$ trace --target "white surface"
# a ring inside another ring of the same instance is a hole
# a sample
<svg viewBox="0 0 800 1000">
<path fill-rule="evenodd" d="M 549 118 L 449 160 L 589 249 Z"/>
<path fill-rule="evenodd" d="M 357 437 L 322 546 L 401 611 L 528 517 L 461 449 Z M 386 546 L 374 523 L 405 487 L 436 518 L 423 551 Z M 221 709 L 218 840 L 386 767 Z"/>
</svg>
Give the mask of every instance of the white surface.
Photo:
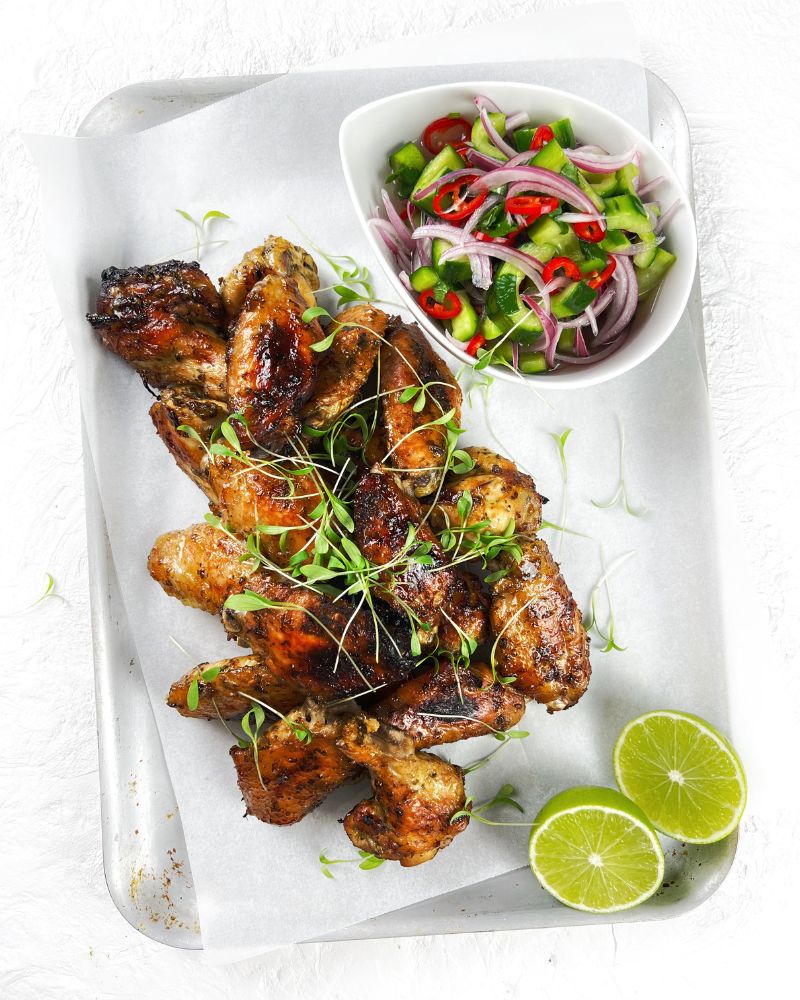
<svg viewBox="0 0 800 1000">
<path fill-rule="evenodd" d="M 216 997 L 240 994 L 339 997 L 413 980 L 419 998 L 457 989 L 461 995 L 642 996 L 704 995 L 725 985 L 730 993 L 776 988 L 793 964 L 794 933 L 786 916 L 796 910 L 798 802 L 781 799 L 782 790 L 797 786 L 792 766 L 800 694 L 793 661 L 800 584 L 796 568 L 799 437 L 797 400 L 800 347 L 788 314 L 798 257 L 790 249 L 800 218 L 781 193 L 790 181 L 796 133 L 798 10 L 794 2 L 705 4 L 656 1 L 632 5 L 647 65 L 666 79 L 687 109 L 694 140 L 700 250 L 712 402 L 741 517 L 741 559 L 751 560 L 757 589 L 767 604 L 774 648 L 765 650 L 741 679 L 732 706 L 751 785 L 751 803 L 735 868 L 719 892 L 698 911 L 667 924 L 300 947 L 231 968 L 209 969 L 195 955 L 180 955 L 148 942 L 123 922 L 106 895 L 101 869 L 77 392 L 71 359 L 42 265 L 32 171 L 16 136 L 7 143 L 0 182 L 3 205 L 3 330 L 10 345 L 3 368 L 6 527 L 3 564 L 4 610 L 11 611 L 37 594 L 42 571 L 53 571 L 68 604 L 49 603 L 26 618 L 2 620 L 5 716 L 0 754 L 0 834 L 4 848 L 0 898 L 0 993 L 5 997 Z M 126 82 L 162 76 L 275 71 L 293 68 L 387 36 L 500 16 L 500 10 L 471 0 L 433 5 L 409 0 L 402 5 L 315 3 L 312 29 L 304 8 L 239 2 L 164 5 L 87 2 L 62 5 L 52 1 L 5 7 L 1 66 L 3 127 L 72 133 L 93 101 Z M 506 3 L 506 16 L 553 4 Z M 764 191 L 780 204 L 770 212 L 753 205 Z"/>
<path fill-rule="evenodd" d="M 528 84 L 497 82 L 499 71 L 486 82 L 473 73 L 460 83 L 425 87 L 379 99 L 349 114 L 342 124 L 340 134 L 341 160 L 352 203 L 375 256 L 380 260 L 398 301 L 404 302 L 422 327 L 451 357 L 456 368 L 476 363 L 440 323 L 429 317 L 401 281 L 395 257 L 371 222 L 376 205 L 385 219 L 380 193 L 385 187 L 385 157 L 400 135 L 415 135 L 423 122 L 453 112 L 475 115 L 474 96 L 485 95 L 503 110 L 524 109 L 534 122 L 552 120 L 554 116 L 569 117 L 581 144 L 595 144 L 616 153 L 636 148 L 640 157 L 641 183 L 662 177 L 655 194 L 665 211 L 677 200 L 687 207 L 676 212 L 665 228 L 666 247 L 678 258 L 668 273 L 651 308 L 638 310 L 623 345 L 607 358 L 589 366 L 562 365 L 548 377 L 525 377 L 541 393 L 598 385 L 633 369 L 665 343 L 683 315 L 694 280 L 697 251 L 694 221 L 687 197 L 670 164 L 641 133 L 649 131 L 643 73 L 631 64 L 639 57 L 634 45 L 616 69 L 615 108 L 598 91 L 601 85 L 592 60 L 573 61 L 572 79 L 561 85 L 574 92 L 559 91 L 550 60 L 543 64 L 539 77 L 548 83 L 542 87 L 533 76 Z M 492 374 L 500 380 L 519 384 L 520 374 L 497 365 Z M 597 39 L 596 55 L 606 55 L 606 39 L 589 30 Z M 589 81 L 588 92 L 578 77 L 581 70 Z M 601 25 L 609 15 L 597 8 Z M 479 42 L 479 58 L 485 49 Z"/>
</svg>

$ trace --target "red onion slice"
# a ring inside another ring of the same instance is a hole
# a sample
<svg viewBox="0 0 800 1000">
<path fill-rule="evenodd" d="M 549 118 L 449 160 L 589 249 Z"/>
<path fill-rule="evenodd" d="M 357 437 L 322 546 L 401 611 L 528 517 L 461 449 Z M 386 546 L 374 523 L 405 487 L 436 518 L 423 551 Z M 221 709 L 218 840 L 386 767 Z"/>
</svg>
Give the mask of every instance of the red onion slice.
<svg viewBox="0 0 800 1000">
<path fill-rule="evenodd" d="M 640 187 L 637 191 L 637 195 L 641 198 L 653 190 L 664 181 L 664 176 L 658 176 Z"/>
<path fill-rule="evenodd" d="M 472 213 L 468 218 L 462 232 L 463 238 L 467 237 L 479 223 L 481 218 L 492 208 L 503 200 L 500 195 L 490 195 L 477 210 Z"/>
<path fill-rule="evenodd" d="M 576 352 L 578 357 L 587 357 L 589 353 L 583 334 L 582 330 L 580 327 L 576 329 L 575 344 Z"/>
<path fill-rule="evenodd" d="M 520 298 L 537 316 L 542 324 L 544 335 L 546 339 L 545 350 L 545 357 L 548 367 L 553 367 L 559 336 L 558 324 L 554 317 L 540 305 L 530 295 L 524 294 Z"/>
<path fill-rule="evenodd" d="M 542 265 L 536 258 L 512 247 L 501 244 L 484 242 L 475 240 L 466 242 L 450 248 L 442 253 L 440 260 L 445 261 L 450 258 L 468 253 L 497 258 L 515 263 L 533 282 L 541 293 L 545 285 L 541 276 Z"/>
<path fill-rule="evenodd" d="M 610 282 L 604 289 L 602 293 L 596 298 L 592 304 L 592 309 L 596 317 L 606 310 L 616 294 L 616 289 Z M 589 320 L 586 311 L 577 316 L 560 321 L 560 327 L 563 329 L 579 328 L 588 324 Z"/>
<path fill-rule="evenodd" d="M 505 166 L 507 162 L 490 156 L 472 147 L 468 147 L 465 154 L 468 160 L 477 167 L 490 171 L 501 165 Z"/>
<path fill-rule="evenodd" d="M 662 215 L 659 219 L 656 225 L 655 230 L 656 233 L 660 233 L 673 217 L 678 210 L 682 207 L 682 201 L 678 198 Z"/>
<path fill-rule="evenodd" d="M 474 103 L 479 111 L 485 108 L 495 113 L 502 113 L 501 110 L 497 104 L 485 95 L 477 95 L 474 99 Z"/>
<path fill-rule="evenodd" d="M 555 358 L 561 363 L 573 365 L 583 365 L 592 364 L 610 356 L 620 349 L 627 339 L 628 331 L 624 330 L 619 337 L 603 349 L 585 356 L 579 357 L 572 355 L 560 353 L 556 353 Z"/>
<path fill-rule="evenodd" d="M 414 243 L 410 233 L 403 220 L 392 203 L 391 199 L 386 190 L 382 190 L 381 194 L 388 221 L 390 222 L 402 243 L 409 250 L 414 250 Z"/>
<path fill-rule="evenodd" d="M 494 146 L 504 154 L 506 158 L 510 158 L 516 155 L 516 150 L 511 147 L 501 136 L 489 117 L 489 113 L 484 107 L 480 111 L 480 120 L 487 135 Z"/>
<path fill-rule="evenodd" d="M 556 196 L 581 211 L 592 214 L 594 218 L 599 218 L 599 213 L 588 197 L 574 184 L 566 178 L 549 170 L 531 166 L 521 166 L 507 167 L 503 165 L 481 176 L 470 186 L 473 192 L 498 188 L 505 184 L 511 184 L 515 186 L 524 182 L 528 185 L 527 190 L 535 190 Z"/>
<path fill-rule="evenodd" d="M 519 111 L 508 115 L 506 119 L 506 128 L 507 132 L 513 131 L 519 127 L 530 122 L 530 117 L 528 113 L 523 111 Z"/>
<path fill-rule="evenodd" d="M 602 215 L 585 213 L 563 213 L 557 217 L 557 221 L 562 221 L 566 223 L 584 223 L 592 221 L 605 221 L 605 216 Z"/>
<path fill-rule="evenodd" d="M 614 340 L 620 333 L 626 329 L 632 320 L 638 304 L 638 286 L 633 266 L 627 258 L 620 256 L 617 260 L 617 267 L 614 273 L 614 279 L 618 282 L 621 307 L 617 318 L 609 317 L 604 328 L 595 339 L 593 346 L 600 347 Z"/>
<path fill-rule="evenodd" d="M 620 256 L 631 257 L 652 248 L 653 242 L 645 242 L 640 240 L 632 244 L 628 247 L 619 249 L 614 251 L 614 256 Z M 657 236 L 654 242 L 656 246 L 664 242 L 665 236 Z"/>
<path fill-rule="evenodd" d="M 417 200 L 421 200 L 436 192 L 438 188 L 446 184 L 454 182 L 466 176 L 483 175 L 484 170 L 474 167 L 467 167 L 452 171 L 442 176 L 424 188 L 417 192 L 415 196 Z"/>
<path fill-rule="evenodd" d="M 577 167 L 588 172 L 603 174 L 613 173 L 632 162 L 636 153 L 635 146 L 623 154 L 612 156 L 594 152 L 594 147 L 582 147 L 575 149 L 565 149 L 564 152 L 568 159 Z"/>
</svg>

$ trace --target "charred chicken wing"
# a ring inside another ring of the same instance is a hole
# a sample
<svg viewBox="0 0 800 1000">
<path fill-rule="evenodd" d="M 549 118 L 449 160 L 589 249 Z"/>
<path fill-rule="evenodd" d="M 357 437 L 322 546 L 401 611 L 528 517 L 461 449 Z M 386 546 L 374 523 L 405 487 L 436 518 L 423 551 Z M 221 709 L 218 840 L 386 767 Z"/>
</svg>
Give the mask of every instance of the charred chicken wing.
<svg viewBox="0 0 800 1000">
<path fill-rule="evenodd" d="M 319 279 L 316 265 L 312 257 L 303 249 L 278 236 L 269 236 L 262 245 L 246 252 L 242 259 L 220 283 L 226 324 L 231 324 L 238 316 L 252 288 L 271 272 L 292 279 L 309 307 L 315 305 L 314 293 L 319 287 Z"/>
<path fill-rule="evenodd" d="M 213 493 L 209 478 L 209 465 L 207 448 L 213 431 L 225 420 L 228 414 L 224 406 L 216 400 L 197 397 L 179 390 L 163 390 L 150 409 L 150 415 L 157 433 L 180 469 L 190 477 L 208 497 L 212 497 Z M 185 432 L 177 430 L 181 426 L 190 426 L 199 435 L 200 441 Z"/>
<path fill-rule="evenodd" d="M 209 663 L 203 663 L 191 670 L 172 685 L 166 702 L 184 716 L 211 719 L 220 718 L 227 719 L 243 716 L 251 708 L 253 703 L 247 694 L 263 702 L 280 712 L 286 713 L 300 704 L 305 696 L 303 691 L 272 673 L 261 658 L 250 655 Z M 199 700 L 196 708 L 190 709 L 188 703 L 189 688 L 196 680 L 198 687 Z M 203 674 L 209 674 L 211 679 L 205 680 Z"/>
</svg>

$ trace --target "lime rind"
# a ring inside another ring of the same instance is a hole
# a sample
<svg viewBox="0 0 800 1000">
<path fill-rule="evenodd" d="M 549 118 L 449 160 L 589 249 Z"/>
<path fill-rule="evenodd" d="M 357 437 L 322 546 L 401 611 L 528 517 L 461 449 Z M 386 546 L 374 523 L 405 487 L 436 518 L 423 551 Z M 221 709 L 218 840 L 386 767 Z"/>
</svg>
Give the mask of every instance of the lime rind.
<svg viewBox="0 0 800 1000">
<path fill-rule="evenodd" d="M 747 783 L 742 763 L 731 743 L 707 721 L 693 714 L 671 710 L 654 710 L 631 720 L 621 731 L 614 746 L 613 763 L 616 780 L 622 793 L 642 808 L 655 827 L 664 834 L 682 842 L 697 844 L 715 843 L 730 835 L 740 823 L 747 801 Z M 675 767 L 680 752 L 682 768 L 696 774 L 708 760 L 708 753 L 702 753 L 702 743 L 709 740 L 718 760 L 728 764 L 727 774 L 701 776 L 697 787 L 678 786 L 669 778 L 669 771 Z M 702 832 L 686 822 L 693 812 L 697 818 L 715 812 L 729 815 L 728 821 Z M 652 725 L 648 733 L 647 722 L 659 722 L 663 720 L 673 723 L 674 732 L 672 746 L 665 746 L 653 739 Z M 641 740 L 650 743 L 646 753 L 630 754 L 629 737 L 638 729 L 642 730 Z M 678 725 L 695 728 L 695 739 L 678 749 Z M 715 781 L 719 782 L 719 791 L 726 784 L 739 794 L 725 798 L 713 794 L 709 787 Z M 635 773 L 626 775 L 631 761 L 622 759 L 626 749 L 628 757 L 639 757 Z M 691 806 L 688 817 L 679 818 L 682 797 Z M 636 775 L 646 780 L 649 787 L 639 789 L 634 779 Z"/>
<path fill-rule="evenodd" d="M 529 842 L 529 860 L 532 871 L 546 891 L 564 905 L 589 913 L 614 913 L 639 905 L 653 895 L 663 883 L 665 867 L 664 855 L 657 833 L 638 807 L 614 790 L 589 786 L 566 790 L 549 801 L 536 817 Z M 595 871 L 587 866 L 587 851 L 596 845 L 591 836 L 599 818 L 601 835 L 607 833 L 607 825 L 616 826 L 611 842 L 596 844 L 603 863 Z M 634 894 L 625 893 L 625 885 L 635 887 Z M 604 892 L 606 901 L 597 905 Z M 620 901 L 615 903 L 611 897 L 616 896 Z"/>
</svg>

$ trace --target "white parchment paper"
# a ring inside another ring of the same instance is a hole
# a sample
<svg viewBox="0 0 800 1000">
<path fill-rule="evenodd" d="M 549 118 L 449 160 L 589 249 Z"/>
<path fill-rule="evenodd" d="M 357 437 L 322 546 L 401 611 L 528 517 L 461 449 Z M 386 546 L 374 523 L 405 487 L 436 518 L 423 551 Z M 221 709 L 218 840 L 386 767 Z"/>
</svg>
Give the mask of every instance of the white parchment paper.
<svg viewBox="0 0 800 1000">
<path fill-rule="evenodd" d="M 133 371 L 102 349 L 83 316 L 93 306 L 101 269 L 194 254 L 192 235 L 177 206 L 200 218 L 207 209 L 225 210 L 234 221 L 217 224 L 213 236 L 230 242 L 205 251 L 201 263 L 216 278 L 270 232 L 303 242 L 303 232 L 330 253 L 348 253 L 376 268 L 353 215 L 339 165 L 337 139 L 340 119 L 368 100 L 419 85 L 473 77 L 547 83 L 592 98 L 647 131 L 646 90 L 627 22 L 614 5 L 518 21 L 489 47 L 484 27 L 441 40 L 441 46 L 380 49 L 377 64 L 408 63 L 395 69 L 326 71 L 283 78 L 149 131 L 105 139 L 28 139 L 41 175 L 50 266 L 78 363 L 84 414 L 116 567 L 181 812 L 199 904 L 204 945 L 212 959 L 231 960 L 333 931 L 383 912 L 500 874 L 525 863 L 525 829 L 472 827 L 431 863 L 408 871 L 390 863 L 371 873 L 340 865 L 334 882 L 321 877 L 318 854 L 355 855 L 336 820 L 366 793 L 366 785 L 341 790 L 299 825 L 281 830 L 245 818 L 228 751 L 232 739 L 221 726 L 185 720 L 162 703 L 170 683 L 190 666 L 169 638 L 177 639 L 197 662 L 235 654 L 218 621 L 166 597 L 146 573 L 146 556 L 157 534 L 202 519 L 205 499 L 169 460 L 146 415 L 150 400 Z M 515 742 L 469 779 L 469 792 L 479 800 L 510 780 L 531 816 L 549 793 L 573 783 L 611 782 L 611 745 L 620 726 L 635 713 L 661 705 L 689 708 L 724 724 L 726 696 L 717 683 L 724 653 L 716 634 L 718 578 L 710 465 L 711 436 L 705 386 L 692 332 L 686 320 L 665 347 L 639 369 L 605 387 L 539 397 L 526 388 L 496 384 L 485 411 L 480 395 L 464 410 L 469 442 L 495 444 L 531 471 L 541 492 L 552 499 L 545 516 L 562 523 L 565 499 L 558 453 L 550 434 L 570 427 L 566 524 L 582 535 L 548 536 L 580 604 L 602 573 L 600 545 L 607 565 L 626 552 L 634 553 L 612 582 L 618 641 L 628 649 L 604 654 L 595 640 L 592 685 L 576 709 L 551 717 L 534 705 L 525 717 L 530 739 Z M 629 483 L 634 503 L 650 508 L 646 517 L 633 519 L 620 508 L 600 512 L 590 502 L 610 496 L 618 483 L 618 417 L 627 426 Z M 497 744 L 483 738 L 446 750 L 459 763 L 477 758 Z M 593 58 L 567 62 L 570 38 L 590 39 Z M 550 62 L 485 63 L 498 50 L 511 59 L 546 50 Z M 376 295 L 391 298 L 389 286 L 375 270 Z M 454 53 L 469 66 L 451 65 Z M 322 266 L 322 285 L 333 276 Z"/>
</svg>

